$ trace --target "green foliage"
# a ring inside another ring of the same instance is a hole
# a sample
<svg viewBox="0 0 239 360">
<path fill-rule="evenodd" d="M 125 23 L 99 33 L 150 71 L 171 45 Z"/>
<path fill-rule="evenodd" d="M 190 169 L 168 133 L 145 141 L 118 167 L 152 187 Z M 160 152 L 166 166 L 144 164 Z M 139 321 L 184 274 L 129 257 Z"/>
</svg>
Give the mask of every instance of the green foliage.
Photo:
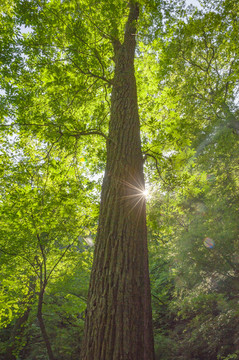
<svg viewBox="0 0 239 360">
<path fill-rule="evenodd" d="M 141 114 L 142 120 L 143 142 L 147 161 L 146 170 L 151 187 L 148 208 L 148 222 L 150 238 L 150 256 L 152 267 L 158 266 L 159 274 L 151 276 L 153 311 L 157 352 L 167 359 L 212 359 L 237 357 L 238 341 L 238 314 L 236 305 L 238 297 L 238 157 L 238 106 L 237 102 L 238 76 L 237 50 L 235 46 L 238 36 L 235 32 L 236 25 L 234 12 L 238 6 L 233 1 L 232 12 L 228 12 L 229 1 L 219 3 L 209 2 L 203 11 L 191 9 L 186 18 L 178 19 L 177 25 L 165 30 L 164 36 L 154 41 L 151 46 L 140 44 L 142 53 L 146 55 L 147 65 L 139 63 L 139 88 L 143 87 L 142 105 L 145 96 L 147 100 Z M 205 247 L 204 238 L 210 238 L 216 243 L 212 249 Z M 164 304 L 155 305 L 155 297 L 166 300 Z M 171 351 L 165 351 L 165 341 L 169 344 Z M 159 284 L 166 274 L 166 281 L 162 287 Z"/>
<path fill-rule="evenodd" d="M 39 340 L 40 332 L 39 325 L 36 321 L 38 299 L 40 291 L 45 288 L 43 314 L 56 353 L 65 358 L 71 353 L 72 339 L 75 339 L 74 346 L 82 335 L 83 321 L 79 316 L 83 316 L 86 305 L 86 296 L 92 257 L 92 253 L 84 239 L 90 234 L 94 236 L 96 218 L 98 214 L 98 195 L 92 187 L 93 180 L 88 180 L 84 167 L 78 160 L 77 155 L 71 157 L 65 152 L 56 146 L 48 145 L 30 137 L 26 138 L 16 135 L 5 142 L 2 151 L 4 159 L 4 167 L 2 167 L 0 212 L 1 216 L 1 241 L 0 246 L 1 266 L 0 289 L 1 316 L 0 320 L 1 326 L 11 330 L 11 337 L 1 344 L 1 354 L 5 360 L 5 355 L 11 347 L 12 354 L 19 354 L 26 359 L 46 358 L 45 345 Z M 68 350 L 60 345 L 63 338 L 68 338 Z M 56 325 L 62 321 L 68 325 L 59 327 L 59 335 L 55 330 Z M 25 316 L 20 330 L 18 323 Z M 68 330 L 71 326 L 75 327 L 73 333 Z M 56 304 L 52 306 L 52 298 L 56 300 Z M 80 284 L 80 291 L 74 291 Z M 66 352 L 64 356 L 60 355 L 62 351 Z M 30 310 L 30 315 L 26 315 Z M 48 312 L 50 317 L 48 322 Z"/>
</svg>

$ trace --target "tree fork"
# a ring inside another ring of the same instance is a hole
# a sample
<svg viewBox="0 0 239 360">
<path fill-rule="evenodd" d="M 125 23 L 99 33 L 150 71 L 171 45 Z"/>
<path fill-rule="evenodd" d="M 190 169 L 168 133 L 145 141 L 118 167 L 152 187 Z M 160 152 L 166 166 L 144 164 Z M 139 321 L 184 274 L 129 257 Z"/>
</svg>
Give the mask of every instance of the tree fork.
<svg viewBox="0 0 239 360">
<path fill-rule="evenodd" d="M 143 157 L 141 150 L 140 131 L 134 63 L 136 40 L 136 24 L 139 14 L 139 5 L 132 0 L 129 4 L 130 10 L 125 29 L 124 42 L 114 41 L 114 49 L 115 71 L 113 83 L 111 102 L 111 114 L 109 128 L 109 140 L 107 144 L 107 158 L 106 169 L 102 188 L 99 224 L 96 240 L 95 251 L 90 283 L 86 316 L 84 338 L 81 355 L 82 360 L 154 360 L 153 340 L 147 246 L 146 211 L 144 193 Z"/>
</svg>

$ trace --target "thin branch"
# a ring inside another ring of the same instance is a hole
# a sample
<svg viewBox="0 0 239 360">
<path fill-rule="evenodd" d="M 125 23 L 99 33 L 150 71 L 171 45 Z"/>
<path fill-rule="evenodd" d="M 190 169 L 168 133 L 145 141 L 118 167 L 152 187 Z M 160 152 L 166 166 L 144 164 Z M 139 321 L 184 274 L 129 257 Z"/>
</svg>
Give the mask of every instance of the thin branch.
<svg viewBox="0 0 239 360">
<path fill-rule="evenodd" d="M 207 72 L 207 69 L 205 69 L 200 65 L 194 62 L 193 61 L 186 58 L 185 57 L 183 51 L 181 55 L 184 60 L 193 66 L 197 67 L 204 72 Z"/>
<path fill-rule="evenodd" d="M 169 183 L 163 179 L 161 174 L 160 169 L 159 167 L 157 158 L 152 154 L 148 153 L 143 154 L 145 155 L 146 158 L 148 156 L 153 158 L 154 159 L 157 172 L 160 178 L 163 182 L 163 183 L 167 185 L 168 188 L 172 191 L 173 191 L 173 189 Z"/>
<path fill-rule="evenodd" d="M 55 264 L 50 271 L 46 279 L 46 281 L 47 283 L 51 275 L 58 265 L 65 255 L 66 253 L 70 248 L 78 237 L 78 235 L 71 244 L 69 244 L 63 253 L 60 257 L 56 262 Z"/>
<path fill-rule="evenodd" d="M 0 248 L 0 252 L 1 252 L 7 255 L 16 257 L 18 256 L 30 264 L 30 265 L 33 269 L 34 273 L 38 276 L 36 277 L 39 277 L 39 273 L 35 270 L 35 266 L 34 265 L 29 259 L 30 258 L 27 258 L 18 253 L 15 253 L 9 252 L 2 248 Z"/>
<path fill-rule="evenodd" d="M 162 305 L 166 306 L 168 305 L 164 302 L 158 297 L 151 292 L 151 295 L 156 299 L 158 299 L 156 300 L 162 304 Z"/>
<path fill-rule="evenodd" d="M 37 232 L 37 236 L 38 242 L 41 252 L 43 260 L 44 270 L 44 285 L 47 281 L 46 272 L 47 272 L 46 263 L 46 258 L 43 246 L 42 246 L 40 237 L 38 233 Z"/>
<path fill-rule="evenodd" d="M 112 80 L 109 80 L 103 76 L 98 75 L 93 73 L 89 70 L 85 71 L 80 67 L 79 66 L 72 58 L 68 57 L 66 58 L 71 61 L 74 65 L 80 72 L 81 74 L 99 79 L 105 81 L 103 82 L 107 82 L 110 85 L 112 85 Z"/>
<path fill-rule="evenodd" d="M 71 292 L 68 291 L 69 294 L 77 297 L 86 303 L 87 302 L 87 298 L 84 297 L 75 293 Z"/>
<path fill-rule="evenodd" d="M 63 132 L 62 134 L 60 127 L 59 130 L 60 136 L 56 139 L 57 140 L 53 142 L 50 147 L 49 150 L 48 150 L 46 155 L 44 159 L 49 158 L 51 151 L 56 143 L 58 143 L 58 142 L 61 138 L 63 136 Z"/>
<path fill-rule="evenodd" d="M 107 141 L 108 139 L 108 137 L 102 131 L 95 129 L 90 130 L 86 131 L 82 131 L 74 133 L 70 133 L 62 132 L 63 131 L 59 128 L 60 137 L 56 140 L 52 146 L 58 142 L 61 137 L 65 135 L 73 137 L 78 138 L 81 136 L 94 135 L 98 135 L 104 137 Z M 26 123 L 22 124 L 18 123 L 15 123 L 11 124 L 5 124 L 7 125 L 0 124 L 0 126 L 4 127 L 19 126 L 34 126 L 41 127 L 54 126 L 59 127 L 59 125 L 50 123 L 48 124 L 42 124 Z"/>
<path fill-rule="evenodd" d="M 21 126 L 36 126 L 40 127 L 53 126 L 58 126 L 57 124 L 53 124 L 51 123 L 47 124 L 43 124 L 27 123 L 12 123 L 10 124 L 0 124 L 0 127 L 6 127 Z"/>
<path fill-rule="evenodd" d="M 88 12 L 86 13 L 82 8 L 82 12 L 85 16 L 93 25 L 102 35 L 103 38 L 107 39 L 112 40 L 112 37 L 108 34 L 106 33 L 97 25 L 95 23 L 91 18 L 92 17 L 90 17 Z"/>
</svg>

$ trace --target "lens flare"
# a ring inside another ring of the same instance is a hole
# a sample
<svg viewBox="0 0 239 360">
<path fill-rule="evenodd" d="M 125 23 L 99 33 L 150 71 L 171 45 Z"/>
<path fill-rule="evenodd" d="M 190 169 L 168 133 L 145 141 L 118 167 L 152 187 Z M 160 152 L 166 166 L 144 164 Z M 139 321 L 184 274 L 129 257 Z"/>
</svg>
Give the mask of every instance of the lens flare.
<svg viewBox="0 0 239 360">
<path fill-rule="evenodd" d="M 136 226 L 141 219 L 141 215 L 145 206 L 146 200 L 146 198 L 148 194 L 148 190 L 145 189 L 145 185 L 143 180 L 141 178 L 140 180 L 136 177 L 131 174 L 128 174 L 128 179 L 126 180 L 122 180 L 119 178 L 115 177 L 115 181 L 122 185 L 123 194 L 122 195 L 119 200 L 122 204 L 123 205 L 124 204 L 126 211 L 126 216 L 129 216 L 132 212 L 136 212 L 135 216 L 136 222 Z"/>
<path fill-rule="evenodd" d="M 146 188 L 142 193 L 145 198 L 148 196 L 149 192 Z"/>
<path fill-rule="evenodd" d="M 207 236 L 204 240 L 204 243 L 205 247 L 212 249 L 215 245 L 215 244 L 214 240 L 208 237 Z"/>
<path fill-rule="evenodd" d="M 91 247 L 94 245 L 92 238 L 88 237 L 87 237 L 84 239 L 87 244 Z"/>
</svg>

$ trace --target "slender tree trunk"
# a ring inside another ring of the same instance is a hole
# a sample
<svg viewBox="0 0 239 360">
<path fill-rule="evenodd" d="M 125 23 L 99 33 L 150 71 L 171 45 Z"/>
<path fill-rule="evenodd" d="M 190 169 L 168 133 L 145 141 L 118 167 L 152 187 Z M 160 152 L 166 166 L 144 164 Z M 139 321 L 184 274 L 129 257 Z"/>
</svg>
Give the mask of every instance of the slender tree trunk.
<svg viewBox="0 0 239 360">
<path fill-rule="evenodd" d="M 16 321 L 12 331 L 11 334 L 6 352 L 6 359 L 9 360 L 16 360 L 18 354 L 22 347 L 22 342 L 24 338 L 24 334 L 27 323 L 31 309 L 32 303 L 33 298 L 34 298 L 36 283 L 36 278 L 34 277 L 30 277 L 28 295 L 27 293 L 26 297 L 21 305 L 26 306 L 26 310 L 25 311 Z"/>
<path fill-rule="evenodd" d="M 49 360 L 55 360 L 52 350 L 48 334 L 47 333 L 44 321 L 42 314 L 43 298 L 44 298 L 45 286 L 42 286 L 40 290 L 38 301 L 38 306 L 37 319 L 38 317 L 39 324 L 43 339 L 45 343 Z"/>
<path fill-rule="evenodd" d="M 101 205 L 98 230 L 88 298 L 88 302 L 85 326 L 85 332 L 81 356 L 81 360 L 153 360 L 154 358 L 148 265 L 146 219 L 145 200 L 143 193 L 144 188 L 143 161 L 141 150 L 136 84 L 134 72 L 134 61 L 136 41 L 135 37 L 136 29 L 136 23 L 139 13 L 138 5 L 132 1 L 130 5 L 130 11 L 125 31 L 125 35 L 123 45 L 118 41 L 114 41 L 115 59 L 115 72 L 111 103 L 111 115 L 109 133 L 109 140 L 107 146 L 107 162 L 101 197 Z"/>
<path fill-rule="evenodd" d="M 22 316 L 17 319 L 12 332 L 6 352 L 6 359 L 9 360 L 16 360 L 16 355 L 19 351 L 19 345 L 18 343 L 20 338 L 20 343 L 23 337 L 24 339 L 24 332 L 31 308 L 29 307 L 28 307 Z M 21 345 L 20 348 L 21 350 Z"/>
</svg>

